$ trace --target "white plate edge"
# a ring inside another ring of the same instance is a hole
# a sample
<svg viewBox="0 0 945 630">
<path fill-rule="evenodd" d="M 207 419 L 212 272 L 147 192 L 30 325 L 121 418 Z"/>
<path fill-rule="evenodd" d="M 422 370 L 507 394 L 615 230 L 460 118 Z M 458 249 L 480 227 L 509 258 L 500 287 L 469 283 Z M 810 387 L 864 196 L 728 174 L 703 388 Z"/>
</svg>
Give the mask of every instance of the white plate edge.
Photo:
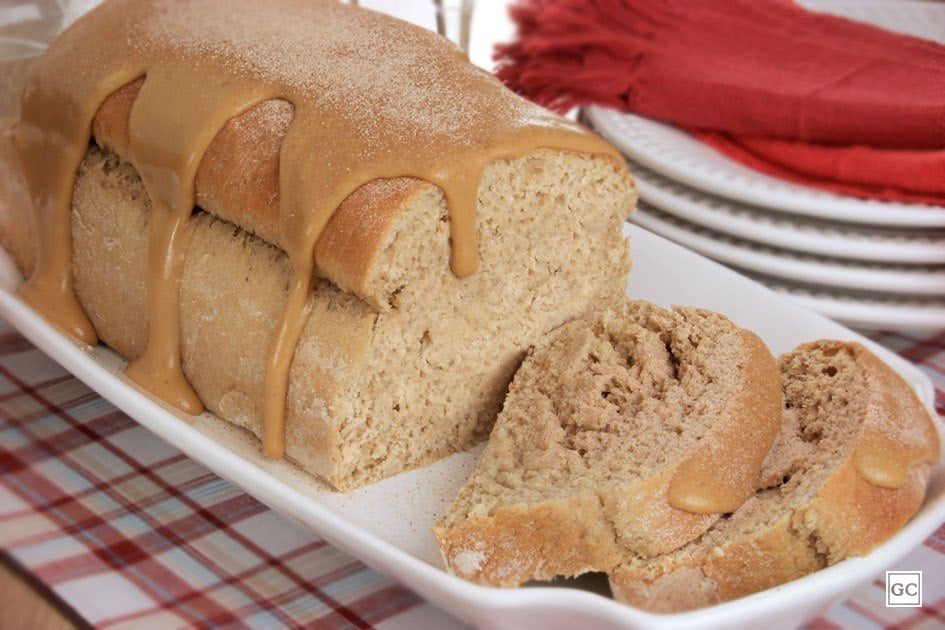
<svg viewBox="0 0 945 630">
<path fill-rule="evenodd" d="M 709 258 L 722 261 L 739 267 L 791 281 L 817 284 L 825 286 L 873 291 L 894 295 L 910 294 L 937 297 L 945 296 L 945 270 L 923 276 L 923 269 L 912 272 L 913 277 L 905 280 L 894 275 L 896 271 L 848 268 L 843 264 L 827 266 L 819 263 L 785 255 L 743 247 L 739 244 L 719 240 L 670 223 L 642 208 L 631 220 L 643 227 L 662 236 L 669 235 L 671 239 Z M 853 261 L 844 262 L 851 267 L 857 263 Z M 768 246 L 758 245 L 765 248 L 772 249 Z"/>
<path fill-rule="evenodd" d="M 772 247 L 819 256 L 831 254 L 835 257 L 858 261 L 926 265 L 945 264 L 945 238 L 942 244 L 934 241 L 926 243 L 892 242 L 873 243 L 867 240 L 836 238 L 816 233 L 808 234 L 800 230 L 776 228 L 779 233 L 789 232 L 792 240 L 789 244 L 770 237 L 766 239 L 758 234 L 768 229 L 768 225 L 742 217 L 733 217 L 726 212 L 721 213 L 726 218 L 720 218 L 719 213 L 709 206 L 701 206 L 698 199 L 689 199 L 677 194 L 630 164 L 630 169 L 642 200 L 666 213 L 711 230 Z M 725 204 L 745 206 L 750 213 L 754 208 L 731 200 L 713 196 L 696 189 L 689 189 L 690 194 L 708 199 L 716 199 Z M 782 214 L 783 220 L 790 223 L 791 215 Z M 770 212 L 770 209 L 758 208 L 758 212 Z M 839 248 L 827 251 L 826 246 L 837 247 L 839 242 Z"/>
<path fill-rule="evenodd" d="M 851 325 L 879 330 L 891 328 L 901 328 L 911 330 L 921 330 L 936 331 L 940 329 L 945 318 L 945 308 L 941 309 L 942 313 L 923 313 L 919 310 L 909 311 L 907 306 L 900 306 L 850 302 L 832 299 L 825 296 L 807 295 L 771 287 L 775 292 L 790 297 L 813 310 L 831 318 Z"/>
</svg>

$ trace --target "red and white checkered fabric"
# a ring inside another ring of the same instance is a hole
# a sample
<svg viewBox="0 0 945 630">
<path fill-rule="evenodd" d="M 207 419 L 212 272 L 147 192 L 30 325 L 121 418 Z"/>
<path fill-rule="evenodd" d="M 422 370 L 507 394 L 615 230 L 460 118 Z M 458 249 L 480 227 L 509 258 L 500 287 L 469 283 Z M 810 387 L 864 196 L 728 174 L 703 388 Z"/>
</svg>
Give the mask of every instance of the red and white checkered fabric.
<svg viewBox="0 0 945 630">
<path fill-rule="evenodd" d="M 93 626 L 130 628 L 225 625 L 229 627 L 318 626 L 332 627 L 443 628 L 456 623 L 430 604 L 263 505 L 160 440 L 83 386 L 0 320 L 0 550 Z M 893 569 L 923 570 L 925 607 L 918 609 L 885 608 L 883 576 L 863 586 L 813 624 L 814 628 L 935 627 L 945 626 L 945 527 Z M 925 338 L 889 334 L 876 337 L 882 343 L 922 366 L 935 382 L 938 412 L 945 413 L 945 334 Z"/>
</svg>

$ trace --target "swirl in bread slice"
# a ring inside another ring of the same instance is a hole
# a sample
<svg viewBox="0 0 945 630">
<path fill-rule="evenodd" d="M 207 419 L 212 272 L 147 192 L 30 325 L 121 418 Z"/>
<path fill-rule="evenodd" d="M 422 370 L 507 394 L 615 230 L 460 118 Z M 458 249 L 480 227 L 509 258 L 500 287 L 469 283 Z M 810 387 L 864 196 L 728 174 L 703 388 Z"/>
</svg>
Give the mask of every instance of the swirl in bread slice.
<svg viewBox="0 0 945 630">
<path fill-rule="evenodd" d="M 717 313 L 689 308 L 666 310 L 645 302 L 624 300 L 616 308 L 561 326 L 532 351 L 515 376 L 502 411 L 473 475 L 434 530 L 449 570 L 462 577 L 486 584 L 513 586 L 528 580 L 611 570 L 632 558 L 670 552 L 702 534 L 724 513 L 732 511 L 755 491 L 761 466 L 780 426 L 781 396 L 775 361 L 761 340 Z"/>
<path fill-rule="evenodd" d="M 851 556 L 864 554 L 902 527 L 921 505 L 929 477 L 930 465 L 939 459 L 939 436 L 928 412 L 911 389 L 895 372 L 859 344 L 820 340 L 803 345 L 779 358 L 785 405 L 782 428 L 764 466 L 760 490 L 731 515 L 720 520 L 699 539 L 668 555 L 632 561 L 611 574 L 611 585 L 616 598 L 636 606 L 660 612 L 678 612 L 733 599 L 790 581 Z"/>
</svg>

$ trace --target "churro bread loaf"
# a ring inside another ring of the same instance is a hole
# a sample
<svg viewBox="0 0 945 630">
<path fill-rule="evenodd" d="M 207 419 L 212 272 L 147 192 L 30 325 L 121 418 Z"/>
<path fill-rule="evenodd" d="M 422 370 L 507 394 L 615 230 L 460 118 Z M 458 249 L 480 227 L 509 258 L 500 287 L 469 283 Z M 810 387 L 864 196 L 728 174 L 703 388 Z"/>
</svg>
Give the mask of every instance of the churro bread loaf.
<svg viewBox="0 0 945 630">
<path fill-rule="evenodd" d="M 449 269 L 449 237 L 441 191 L 418 180 L 386 180 L 366 186 L 344 201 L 319 243 L 328 256 L 362 256 L 347 292 L 330 280 L 319 280 L 310 302 L 308 321 L 293 362 L 287 410 L 287 455 L 340 489 L 355 487 L 463 450 L 487 437 L 508 385 L 527 348 L 556 326 L 624 294 L 630 259 L 621 228 L 632 201 L 626 178 L 608 162 L 575 155 L 541 152 L 518 160 L 497 163 L 485 175 L 480 212 L 483 230 L 480 271 L 467 279 L 457 279 Z M 286 296 L 291 270 L 283 251 L 231 223 L 202 212 L 197 214 L 180 287 L 183 370 L 209 410 L 261 436 L 262 393 L 267 347 Z M 116 155 L 93 147 L 82 164 L 75 188 L 72 216 L 76 291 L 103 341 L 127 357 L 139 356 L 148 338 L 146 288 L 148 199 L 133 168 Z M 359 228 L 357 222 L 368 217 L 371 223 Z"/>
<path fill-rule="evenodd" d="M 784 397 L 783 427 L 764 465 L 760 489 L 730 516 L 717 522 L 699 539 L 668 555 L 632 561 L 612 573 L 611 584 L 616 598 L 636 606 L 660 612 L 677 612 L 736 598 L 781 584 L 851 556 L 864 554 L 901 528 L 922 504 L 931 465 L 939 459 L 939 437 L 929 413 L 902 379 L 861 345 L 834 341 L 807 343 L 780 358 Z"/>
<path fill-rule="evenodd" d="M 281 0 L 236 3 L 117 0 L 101 5 L 69 29 L 36 64 L 13 135 L 28 192 L 0 205 L 0 242 L 14 252 L 25 274 L 36 271 L 20 293 L 28 303 L 84 342 L 99 339 L 133 361 L 127 375 L 144 389 L 192 414 L 203 407 L 265 439 L 270 456 L 286 455 L 341 490 L 356 487 L 468 448 L 488 435 L 511 378 L 529 346 L 560 324 L 623 297 L 630 263 L 622 226 L 635 201 L 635 190 L 618 153 L 594 135 L 515 96 L 436 35 L 386 16 L 334 2 Z"/>
<path fill-rule="evenodd" d="M 631 559 L 672 551 L 700 535 L 754 492 L 762 463 L 780 425 L 781 394 L 775 361 L 761 340 L 719 314 L 692 308 L 663 309 L 645 302 L 624 300 L 612 309 L 560 327 L 536 347 L 517 373 L 489 441 L 469 481 L 434 530 L 449 569 L 463 578 L 494 585 L 513 586 L 528 580 L 611 570 Z"/>
</svg>

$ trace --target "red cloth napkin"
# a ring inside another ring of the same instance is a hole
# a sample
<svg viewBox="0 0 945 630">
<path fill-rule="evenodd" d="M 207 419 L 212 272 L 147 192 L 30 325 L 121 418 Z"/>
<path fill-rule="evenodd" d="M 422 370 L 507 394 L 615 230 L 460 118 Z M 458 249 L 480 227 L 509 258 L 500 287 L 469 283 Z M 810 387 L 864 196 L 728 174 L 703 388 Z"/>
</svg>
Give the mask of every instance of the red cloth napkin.
<svg viewBox="0 0 945 630">
<path fill-rule="evenodd" d="M 602 104 L 699 130 L 696 135 L 735 160 L 777 176 L 855 196 L 945 205 L 945 46 L 832 16 L 809 12 L 787 0 L 520 0 L 511 10 L 519 31 L 518 41 L 497 48 L 498 76 L 513 89 L 557 111 L 588 103 Z"/>
</svg>

